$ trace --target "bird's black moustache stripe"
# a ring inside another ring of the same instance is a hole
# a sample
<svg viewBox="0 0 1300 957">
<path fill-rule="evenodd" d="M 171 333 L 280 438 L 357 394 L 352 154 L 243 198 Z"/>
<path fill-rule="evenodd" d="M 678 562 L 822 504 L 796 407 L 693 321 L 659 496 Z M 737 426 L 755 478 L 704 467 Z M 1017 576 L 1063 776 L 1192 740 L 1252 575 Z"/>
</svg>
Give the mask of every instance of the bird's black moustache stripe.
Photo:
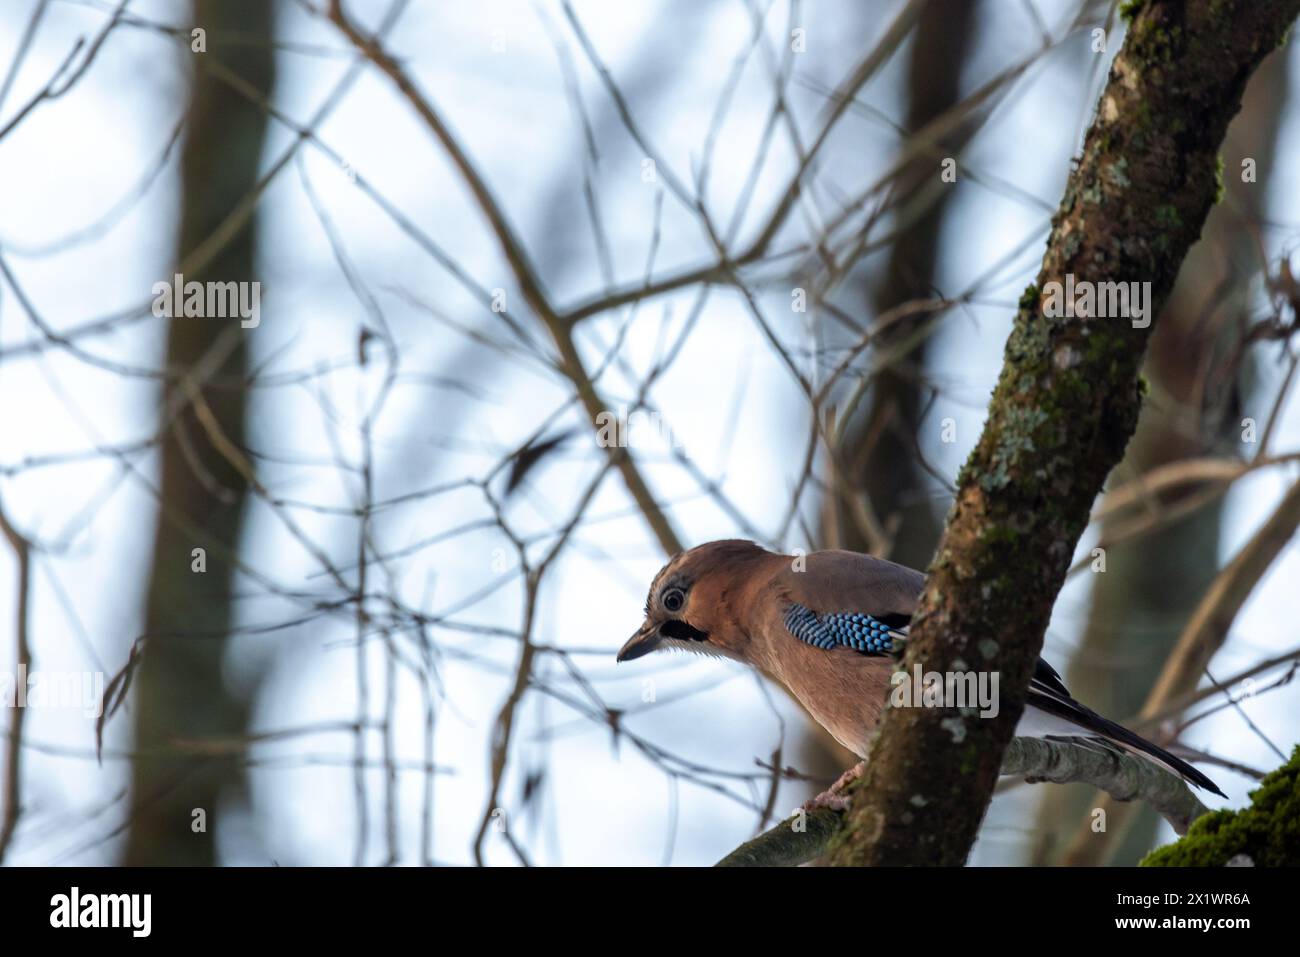
<svg viewBox="0 0 1300 957">
<path fill-rule="evenodd" d="M 702 642 L 708 640 L 708 633 L 695 628 L 683 621 L 675 620 L 670 620 L 661 625 L 659 631 L 662 636 L 673 639 Z"/>
</svg>

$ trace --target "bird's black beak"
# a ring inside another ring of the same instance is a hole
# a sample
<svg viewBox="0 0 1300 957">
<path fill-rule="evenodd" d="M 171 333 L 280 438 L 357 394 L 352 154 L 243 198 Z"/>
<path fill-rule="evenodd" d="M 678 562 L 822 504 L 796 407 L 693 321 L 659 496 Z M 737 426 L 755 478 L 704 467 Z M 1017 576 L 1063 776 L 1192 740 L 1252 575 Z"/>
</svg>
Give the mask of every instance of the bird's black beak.
<svg viewBox="0 0 1300 957">
<path fill-rule="evenodd" d="M 617 655 L 617 662 L 621 662 L 633 660 L 643 656 L 657 649 L 663 640 L 652 622 L 647 622 L 622 646 Z"/>
</svg>

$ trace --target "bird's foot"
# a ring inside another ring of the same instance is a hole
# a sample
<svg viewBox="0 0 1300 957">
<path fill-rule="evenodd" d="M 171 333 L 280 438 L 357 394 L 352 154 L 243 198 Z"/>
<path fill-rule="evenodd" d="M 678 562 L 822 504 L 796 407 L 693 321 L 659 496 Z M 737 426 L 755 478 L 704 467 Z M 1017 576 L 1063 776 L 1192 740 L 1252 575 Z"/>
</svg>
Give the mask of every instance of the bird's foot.
<svg viewBox="0 0 1300 957">
<path fill-rule="evenodd" d="M 831 787 L 804 804 L 803 808 L 810 811 L 821 808 L 826 808 L 837 811 L 846 811 L 850 805 L 849 797 L 842 793 L 850 783 L 860 777 L 865 768 L 865 759 L 843 773 Z"/>
</svg>

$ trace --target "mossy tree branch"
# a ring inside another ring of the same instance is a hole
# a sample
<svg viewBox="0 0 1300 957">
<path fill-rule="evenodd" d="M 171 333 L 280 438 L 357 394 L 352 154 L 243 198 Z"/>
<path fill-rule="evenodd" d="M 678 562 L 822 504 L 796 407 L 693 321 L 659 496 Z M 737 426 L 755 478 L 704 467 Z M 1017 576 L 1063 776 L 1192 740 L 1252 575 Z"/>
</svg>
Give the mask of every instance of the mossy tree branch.
<svg viewBox="0 0 1300 957">
<path fill-rule="evenodd" d="M 1001 774 L 1020 777 L 1029 782 L 1090 783 L 1121 801 L 1137 800 L 1146 803 L 1163 816 L 1179 834 L 1187 834 L 1190 824 L 1209 812 L 1183 780 L 1142 758 L 1086 748 L 1075 744 L 1032 738 L 1013 738 L 1005 753 Z M 794 815 L 733 851 L 717 866 L 794 866 L 820 857 L 845 824 L 846 813 L 822 808 Z"/>
<path fill-rule="evenodd" d="M 1155 850 L 1142 861 L 1142 866 L 1213 867 L 1232 865 L 1245 866 L 1300 866 L 1300 746 L 1296 746 L 1288 762 L 1265 777 L 1258 788 L 1250 793 L 1251 805 L 1239 810 L 1220 810 L 1198 817 L 1187 834 L 1176 842 Z"/>
<path fill-rule="evenodd" d="M 958 490 L 911 632 L 902 666 L 940 672 L 989 671 L 1000 673 L 1003 702 L 997 718 L 985 719 L 937 708 L 887 709 L 864 775 L 848 789 L 853 804 L 828 853 L 831 864 L 963 864 L 973 843 L 1023 707 L 1024 696 L 1052 609 L 1092 504 L 1134 430 L 1141 400 L 1138 372 L 1156 316 L 1221 189 L 1218 150 L 1251 73 L 1280 42 L 1300 10 L 1300 0 L 1150 0 L 1125 7 L 1132 21 L 1057 213 L 1036 284 L 1022 298 L 985 428 L 958 480 Z M 1065 282 L 1068 274 L 1085 283 L 1150 282 L 1145 321 L 1044 313 L 1042 292 L 1049 282 Z"/>
</svg>

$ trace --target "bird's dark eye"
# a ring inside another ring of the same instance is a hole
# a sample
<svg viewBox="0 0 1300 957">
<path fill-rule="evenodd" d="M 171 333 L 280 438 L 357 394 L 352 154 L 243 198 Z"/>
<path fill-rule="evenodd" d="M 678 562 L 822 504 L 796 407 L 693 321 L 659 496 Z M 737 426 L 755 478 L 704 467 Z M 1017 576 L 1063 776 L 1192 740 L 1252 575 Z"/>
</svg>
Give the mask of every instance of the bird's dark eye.
<svg viewBox="0 0 1300 957">
<path fill-rule="evenodd" d="M 675 612 L 679 611 L 684 607 L 685 601 L 685 596 L 683 590 L 676 588 L 672 588 L 665 591 L 661 599 L 661 603 L 665 609 L 671 612 Z"/>
</svg>

